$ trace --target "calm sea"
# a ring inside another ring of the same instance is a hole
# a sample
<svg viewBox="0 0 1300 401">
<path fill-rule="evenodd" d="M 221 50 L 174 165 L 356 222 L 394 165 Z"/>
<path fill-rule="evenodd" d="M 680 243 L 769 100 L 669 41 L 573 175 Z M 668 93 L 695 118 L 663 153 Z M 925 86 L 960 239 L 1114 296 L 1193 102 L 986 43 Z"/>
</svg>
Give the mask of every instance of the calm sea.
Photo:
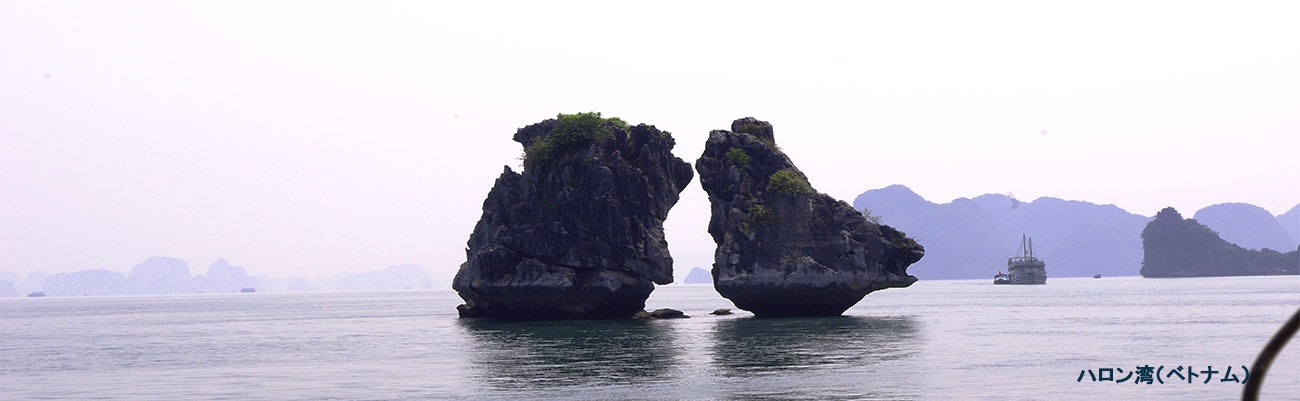
<svg viewBox="0 0 1300 401">
<path fill-rule="evenodd" d="M 0 299 L 0 399 L 211 400 L 565 399 L 586 400 L 637 399 L 671 400 L 756 399 L 1160 399 L 1221 400 L 1239 398 L 1242 378 L 1263 344 L 1300 304 L 1300 277 L 1251 277 L 1181 279 L 1101 278 L 1052 278 L 1046 286 L 992 286 L 990 280 L 922 281 L 909 288 L 877 291 L 839 318 L 757 319 L 742 311 L 730 316 L 709 316 L 712 309 L 733 307 L 707 285 L 670 285 L 656 289 L 647 308 L 671 307 L 685 311 L 691 319 L 649 321 L 500 322 L 456 319 L 454 306 L 460 302 L 452 291 L 362 293 L 254 294 Z M 1300 346 L 1294 343 L 1277 360 L 1263 387 L 1265 399 L 1300 398 Z M 1141 381 L 1142 366 L 1152 367 L 1151 384 Z"/>
</svg>

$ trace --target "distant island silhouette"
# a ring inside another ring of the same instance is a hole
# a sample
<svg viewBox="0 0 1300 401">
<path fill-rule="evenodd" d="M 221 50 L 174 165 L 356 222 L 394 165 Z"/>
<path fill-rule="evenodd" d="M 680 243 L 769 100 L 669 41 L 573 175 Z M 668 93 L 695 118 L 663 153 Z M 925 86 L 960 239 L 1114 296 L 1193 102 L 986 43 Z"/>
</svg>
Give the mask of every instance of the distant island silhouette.
<svg viewBox="0 0 1300 401">
<path fill-rule="evenodd" d="M 713 280 L 710 271 L 697 266 L 692 268 L 683 281 L 684 284 L 712 284 Z"/>
<path fill-rule="evenodd" d="M 0 297 L 17 297 L 27 293 L 42 292 L 49 296 L 81 296 L 252 292 L 246 289 L 264 292 L 338 291 L 367 291 L 435 288 L 431 274 L 418 265 L 399 265 L 357 274 L 340 273 L 330 278 L 271 278 L 264 275 L 251 275 L 242 267 L 232 265 L 222 257 L 212 263 L 205 274 L 191 276 L 188 263 L 180 259 L 168 257 L 151 257 L 133 267 L 127 274 L 104 269 L 91 269 L 68 273 L 47 274 L 43 272 L 33 272 L 25 279 L 8 272 L 0 272 Z"/>
</svg>

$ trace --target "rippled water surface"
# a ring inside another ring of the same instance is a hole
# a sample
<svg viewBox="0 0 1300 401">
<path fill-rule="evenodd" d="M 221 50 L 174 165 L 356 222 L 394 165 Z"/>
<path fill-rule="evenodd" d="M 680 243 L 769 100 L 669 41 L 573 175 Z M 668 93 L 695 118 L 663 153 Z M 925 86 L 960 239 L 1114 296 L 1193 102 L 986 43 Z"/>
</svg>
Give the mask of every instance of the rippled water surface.
<svg viewBox="0 0 1300 401">
<path fill-rule="evenodd" d="M 0 399 L 338 399 L 1064 399 L 1237 399 L 1241 385 L 1222 381 L 1227 366 L 1239 377 L 1277 327 L 1300 305 L 1300 277 L 1161 279 L 1124 278 L 1052 278 L 1046 286 L 993 286 L 987 281 L 922 281 L 907 289 L 880 290 L 838 318 L 756 319 L 742 311 L 730 316 L 709 316 L 709 310 L 733 307 L 709 286 L 673 285 L 658 288 L 646 306 L 680 308 L 693 318 L 658 321 L 509 322 L 456 319 L 454 306 L 460 302 L 452 291 L 306 294 L 216 294 L 179 296 L 0 299 Z M 1278 358 L 1264 385 L 1264 394 L 1280 400 L 1300 395 L 1300 348 L 1294 344 Z M 1142 364 L 1162 368 L 1161 383 L 1093 381 L 1089 375 L 1103 368 L 1123 369 L 1116 381 Z M 1191 383 L 1167 374 L 1177 366 L 1219 370 L 1208 384 L 1201 375 Z"/>
</svg>

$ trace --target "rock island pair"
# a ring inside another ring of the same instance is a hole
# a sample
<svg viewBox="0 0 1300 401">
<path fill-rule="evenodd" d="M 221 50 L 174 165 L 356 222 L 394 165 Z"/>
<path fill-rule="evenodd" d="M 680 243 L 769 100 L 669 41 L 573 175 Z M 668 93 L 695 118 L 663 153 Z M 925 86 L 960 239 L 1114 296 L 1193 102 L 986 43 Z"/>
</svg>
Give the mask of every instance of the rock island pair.
<svg viewBox="0 0 1300 401">
<path fill-rule="evenodd" d="M 654 286 L 672 283 L 672 264 L 662 224 L 693 176 L 690 164 L 672 154 L 673 135 L 646 124 L 632 126 L 616 118 L 602 118 L 599 113 L 580 113 L 547 120 L 519 129 L 513 138 L 525 148 L 523 174 L 506 167 L 483 203 L 483 214 L 470 237 L 465 261 L 452 284 L 466 303 L 457 307 L 461 317 L 492 317 L 514 319 L 628 318 L 641 311 Z M 814 191 L 805 176 L 776 145 L 772 125 L 749 117 L 733 121 L 730 130 L 713 130 L 695 167 L 712 206 L 708 230 L 717 245 L 712 272 L 715 289 L 737 307 L 761 316 L 838 316 L 873 290 L 909 286 L 917 280 L 905 270 L 924 256 L 924 248 L 900 231 L 872 221 L 846 203 Z"/>
</svg>

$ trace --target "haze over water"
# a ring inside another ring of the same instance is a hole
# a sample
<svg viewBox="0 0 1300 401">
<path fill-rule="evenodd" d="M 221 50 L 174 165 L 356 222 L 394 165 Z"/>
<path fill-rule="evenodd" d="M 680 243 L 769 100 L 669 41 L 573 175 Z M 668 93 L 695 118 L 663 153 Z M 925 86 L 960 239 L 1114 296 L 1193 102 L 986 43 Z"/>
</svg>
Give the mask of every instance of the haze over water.
<svg viewBox="0 0 1300 401">
<path fill-rule="evenodd" d="M 516 129 L 559 114 L 593 111 L 673 132 L 678 156 L 691 162 L 701 154 L 708 133 L 746 115 L 774 123 L 777 143 L 821 191 L 846 201 L 868 189 L 903 183 L 936 203 L 988 193 L 1012 193 L 1025 202 L 1044 196 L 1116 205 L 1146 217 L 1169 205 L 1187 213 L 1221 202 L 1251 202 L 1279 215 L 1300 201 L 1285 185 L 1300 181 L 1294 161 L 1300 141 L 1300 24 L 1293 23 L 1300 5 L 1289 2 L 1148 2 L 1059 4 L 1030 2 L 818 3 L 707 2 L 701 3 L 197 2 L 0 2 L 0 189 L 0 269 L 25 276 L 32 271 L 126 270 L 150 256 L 173 256 L 203 266 L 219 258 L 271 277 L 317 277 L 408 264 L 424 266 L 443 284 L 456 272 L 488 191 L 505 166 L 518 167 L 522 147 L 510 139 Z M 666 221 L 667 238 L 682 272 L 711 262 L 707 198 L 692 184 Z"/>
</svg>

